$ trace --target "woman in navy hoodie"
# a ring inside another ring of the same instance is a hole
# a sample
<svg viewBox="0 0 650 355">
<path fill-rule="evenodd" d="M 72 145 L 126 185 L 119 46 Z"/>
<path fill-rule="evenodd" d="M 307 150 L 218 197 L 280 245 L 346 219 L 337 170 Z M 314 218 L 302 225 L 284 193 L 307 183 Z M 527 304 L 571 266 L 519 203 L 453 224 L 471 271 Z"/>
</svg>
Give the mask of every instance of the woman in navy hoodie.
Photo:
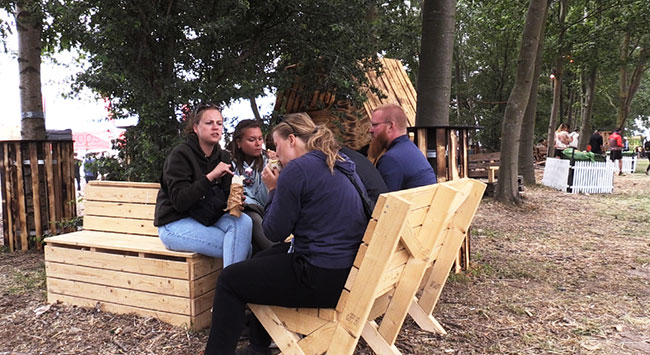
<svg viewBox="0 0 650 355">
<path fill-rule="evenodd" d="M 332 132 L 324 126 L 316 126 L 306 113 L 287 115 L 283 121 L 275 127 L 272 133 L 282 168 L 281 172 L 270 164 L 263 170 L 262 177 L 269 191 L 263 223 L 264 233 L 269 240 L 280 242 L 293 233 L 294 238 L 290 247 L 286 244 L 263 251 L 252 259 L 231 265 L 222 271 L 218 280 L 213 306 L 212 325 L 205 354 L 234 354 L 245 319 L 246 303 L 308 308 L 335 307 L 359 247 L 367 222 L 361 198 L 355 187 L 342 171 L 353 173 L 358 185 L 363 186 L 355 170 L 354 163 L 338 155 L 340 147 Z M 272 340 L 255 319 L 250 328 L 250 346 L 238 352 L 248 354 L 270 354 L 268 347 Z"/>
</svg>

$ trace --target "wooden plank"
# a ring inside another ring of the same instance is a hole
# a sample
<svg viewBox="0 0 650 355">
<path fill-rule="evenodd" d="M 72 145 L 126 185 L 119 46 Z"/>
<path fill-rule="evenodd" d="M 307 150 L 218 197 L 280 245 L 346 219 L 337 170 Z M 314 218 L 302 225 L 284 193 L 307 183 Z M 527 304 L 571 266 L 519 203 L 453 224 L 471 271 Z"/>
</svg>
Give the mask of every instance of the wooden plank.
<svg viewBox="0 0 650 355">
<path fill-rule="evenodd" d="M 26 251 L 28 250 L 28 234 L 26 214 L 25 195 L 24 187 L 23 170 L 23 161 L 21 147 L 21 143 L 15 143 L 16 155 L 16 164 L 17 172 L 16 181 L 17 187 L 18 213 L 18 217 L 20 222 L 21 230 L 20 240 L 21 242 L 21 250 Z"/>
<path fill-rule="evenodd" d="M 329 322 L 329 321 L 322 319 L 318 317 L 318 308 L 308 309 L 300 309 L 280 307 L 271 306 L 271 308 L 277 317 L 282 321 L 282 325 L 290 331 L 304 335 L 308 335 Z"/>
<path fill-rule="evenodd" d="M 144 204 L 113 202 L 97 201 L 87 200 L 84 204 L 84 212 L 85 216 L 98 216 L 115 217 L 131 219 L 147 219 L 152 221 L 154 220 L 155 204 L 148 205 Z"/>
<path fill-rule="evenodd" d="M 282 326 L 282 322 L 276 315 L 271 307 L 263 305 L 249 304 L 249 307 L 254 314 L 267 331 L 281 351 L 286 354 L 292 354 L 303 355 L 305 354 L 298 343 L 299 337 L 294 333 L 289 331 L 284 327 Z"/>
<path fill-rule="evenodd" d="M 444 128 L 435 128 L 436 140 L 436 154 L 437 170 L 436 168 L 438 182 L 444 182 L 449 180 L 448 171 L 447 172 L 446 151 L 447 147 L 446 140 L 446 133 Z"/>
<path fill-rule="evenodd" d="M 306 354 L 324 354 L 327 350 L 333 339 L 334 332 L 336 328 L 336 323 L 331 322 L 326 324 L 308 336 L 300 340 L 298 343 L 300 347 L 304 352 Z"/>
<path fill-rule="evenodd" d="M 449 152 L 447 160 L 450 172 L 450 179 L 455 180 L 460 178 L 458 170 L 457 157 L 458 141 L 458 137 L 454 129 L 449 129 Z"/>
<path fill-rule="evenodd" d="M 5 189 L 3 196 L 6 202 L 6 213 L 3 213 L 3 218 L 6 214 L 7 222 L 7 230 L 4 231 L 8 238 L 9 251 L 15 251 L 15 239 L 16 237 L 14 227 L 14 218 L 15 216 L 12 210 L 12 203 L 15 199 L 12 189 L 13 181 L 9 160 L 9 154 L 10 144 L 6 143 L 3 143 L 4 152 L 3 156 L 4 174 L 5 179 L 4 183 Z"/>
<path fill-rule="evenodd" d="M 158 235 L 158 229 L 153 224 L 152 220 L 116 218 L 90 215 L 84 217 L 84 230 L 95 231 L 100 231 L 138 235 L 152 236 L 157 237 Z"/>
<path fill-rule="evenodd" d="M 85 189 L 85 200 L 121 202 L 124 203 L 142 203 L 155 205 L 158 192 L 158 188 L 153 187 L 149 185 L 145 187 L 138 187 L 126 188 L 123 186 L 107 186 L 100 184 L 89 184 Z"/>
<path fill-rule="evenodd" d="M 190 293 L 189 297 L 193 299 L 212 291 L 215 289 L 217 280 L 219 275 L 220 271 L 216 271 L 203 277 L 197 280 L 190 281 Z"/>
<path fill-rule="evenodd" d="M 56 163 L 53 170 L 54 186 L 61 186 L 62 182 L 61 176 L 61 172 L 60 145 L 52 142 L 53 156 L 53 162 L 57 162 Z M 55 214 L 54 221 L 61 221 L 63 217 L 63 213 L 62 208 L 63 208 L 64 198 L 61 196 L 62 192 L 60 188 L 55 188 L 54 190 L 55 196 L 54 200 L 55 204 Z"/>
<path fill-rule="evenodd" d="M 41 221 L 41 212 L 40 189 L 39 169 L 38 165 L 37 148 L 36 143 L 31 142 L 28 144 L 30 155 L 30 163 L 32 190 L 32 196 L 34 215 L 34 220 L 36 245 L 39 250 L 42 249 L 41 240 L 43 233 Z"/>
<path fill-rule="evenodd" d="M 425 128 L 421 128 L 417 129 L 417 137 L 418 147 L 420 151 L 421 151 L 425 158 L 427 157 L 427 129 Z"/>
<path fill-rule="evenodd" d="M 46 261 L 45 265 L 47 277 L 80 282 L 89 283 L 126 289 L 149 292 L 165 295 L 169 295 L 183 297 L 190 297 L 190 286 L 188 280 L 173 279 L 171 278 L 117 271 L 84 266 L 63 264 L 54 262 Z"/>
<path fill-rule="evenodd" d="M 73 141 L 67 141 L 67 142 L 63 142 L 66 152 L 64 159 L 66 163 L 66 188 L 68 199 L 68 207 L 69 205 L 68 215 L 66 215 L 66 219 L 69 220 L 74 218 L 77 216 L 76 195 L 75 178 L 74 169 L 76 168 L 74 159 Z M 71 232 L 76 230 L 73 226 L 69 226 L 66 230 L 66 232 Z"/>
<path fill-rule="evenodd" d="M 185 315 L 191 315 L 190 299 L 186 298 L 118 288 L 67 280 L 47 277 L 47 286 L 48 292 L 69 296 L 89 298 L 101 302 L 109 302 L 134 307 L 157 311 L 162 311 Z"/>
<path fill-rule="evenodd" d="M 100 187 L 120 187 L 139 188 L 143 188 L 160 189 L 160 183 L 146 182 L 119 181 L 102 180 L 94 180 L 89 182 L 89 186 Z"/>
<path fill-rule="evenodd" d="M 191 316 L 191 328 L 197 330 L 203 329 L 209 327 L 210 327 L 211 323 L 212 314 L 211 309 L 207 309 L 207 310 L 195 316 Z"/>
<path fill-rule="evenodd" d="M 109 302 L 104 301 L 100 302 L 96 300 L 82 297 L 59 294 L 51 292 L 48 292 L 48 303 L 55 303 L 58 301 L 62 302 L 66 304 L 75 305 L 88 308 L 94 308 L 97 306 L 104 312 L 108 312 L 120 314 L 136 314 L 143 317 L 153 317 L 167 323 L 181 327 L 190 327 L 192 318 L 190 316 L 167 312 L 147 309 Z"/>
<path fill-rule="evenodd" d="M 211 310 L 213 303 L 215 291 L 213 290 L 209 292 L 195 298 L 192 298 L 190 304 L 190 314 L 193 315 L 198 314 Z"/>
<path fill-rule="evenodd" d="M 196 280 L 214 272 L 223 269 L 223 258 L 214 258 L 199 254 L 197 254 L 188 259 L 190 276 L 190 280 Z"/>
<path fill-rule="evenodd" d="M 382 216 L 379 220 L 373 236 L 373 241 L 370 245 L 360 269 L 357 280 L 352 289 L 346 305 L 342 313 L 334 337 L 338 340 L 332 343 L 329 351 L 333 353 L 347 353 L 355 347 L 372 306 L 370 302 L 374 299 L 381 279 L 387 267 L 391 256 L 397 246 L 399 233 L 404 227 L 406 217 L 412 205 L 407 201 L 390 194 L 387 199 Z"/>
<path fill-rule="evenodd" d="M 138 252 L 184 258 L 191 257 L 196 257 L 199 253 L 171 251 L 165 248 L 159 238 L 153 238 L 145 236 L 93 231 L 87 231 L 82 231 L 70 233 L 47 238 L 46 237 L 45 242 L 51 245 L 61 244 L 89 248 L 99 248 L 109 250 L 115 250 L 138 253 Z"/>
<path fill-rule="evenodd" d="M 373 350 L 376 354 L 386 354 L 401 355 L 401 353 L 393 343 L 384 339 L 378 330 L 377 324 L 373 321 L 370 321 L 365 324 L 362 334 L 364 339 Z M 384 324 L 385 320 L 382 320 L 382 325 Z"/>
<path fill-rule="evenodd" d="M 52 144 L 48 142 L 49 143 L 44 143 L 45 167 L 46 178 L 47 182 L 47 190 L 48 212 L 49 230 L 52 235 L 58 234 L 56 227 L 56 196 L 54 190 L 54 171 L 52 155 Z"/>
<path fill-rule="evenodd" d="M 83 266 L 90 266 L 102 269 L 113 270 L 146 275 L 156 275 L 162 277 L 173 279 L 189 279 L 189 274 L 187 262 L 183 261 L 167 260 L 155 258 L 148 258 L 86 250 L 72 249 L 49 244 L 45 246 L 45 261 L 54 262 Z"/>
</svg>

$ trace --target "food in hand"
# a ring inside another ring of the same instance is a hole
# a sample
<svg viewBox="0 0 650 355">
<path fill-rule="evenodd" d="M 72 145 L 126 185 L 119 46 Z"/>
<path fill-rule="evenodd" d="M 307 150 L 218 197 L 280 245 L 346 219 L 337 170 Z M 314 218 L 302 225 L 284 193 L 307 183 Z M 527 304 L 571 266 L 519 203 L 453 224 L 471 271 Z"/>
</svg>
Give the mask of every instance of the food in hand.
<svg viewBox="0 0 650 355">
<path fill-rule="evenodd" d="M 269 167 L 278 171 L 278 173 L 281 169 L 282 168 L 279 159 L 270 159 L 268 162 Z"/>
<path fill-rule="evenodd" d="M 240 217 L 242 210 L 244 197 L 243 177 L 239 176 L 233 176 L 231 184 L 229 198 L 228 196 L 227 206 L 223 211 L 229 211 L 230 215 L 237 217 Z"/>
</svg>

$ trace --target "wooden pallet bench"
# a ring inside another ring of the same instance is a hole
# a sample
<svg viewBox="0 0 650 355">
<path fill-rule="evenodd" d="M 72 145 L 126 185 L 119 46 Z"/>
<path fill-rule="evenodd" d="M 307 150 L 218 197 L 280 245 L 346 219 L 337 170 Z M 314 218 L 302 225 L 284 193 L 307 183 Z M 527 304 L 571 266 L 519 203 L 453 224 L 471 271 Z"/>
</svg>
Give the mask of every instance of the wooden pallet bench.
<svg viewBox="0 0 650 355">
<path fill-rule="evenodd" d="M 352 354 L 361 336 L 377 354 L 401 354 L 394 344 L 407 313 L 411 313 L 424 330 L 439 331 L 443 328 L 430 316 L 485 189 L 485 184 L 471 179 L 462 179 L 433 185 L 389 193 L 381 195 L 363 238 L 362 244 L 336 308 L 328 309 L 303 308 L 299 309 L 250 304 L 252 310 L 284 354 Z M 417 299 L 416 294 L 421 288 L 423 294 Z"/>
<path fill-rule="evenodd" d="M 471 178 L 487 178 L 489 182 L 495 182 L 496 175 L 498 171 L 500 162 L 500 152 L 496 152 L 492 153 L 481 153 L 469 155 L 468 176 Z"/>
<path fill-rule="evenodd" d="M 170 251 L 166 249 L 158 238 L 157 229 L 153 224 L 155 205 L 159 184 L 125 182 L 93 181 L 86 186 L 85 191 L 83 231 L 46 238 L 45 256 L 48 302 L 52 303 L 59 302 L 86 307 L 98 307 L 105 311 L 116 313 L 133 313 L 143 316 L 151 316 L 174 325 L 201 329 L 210 325 L 212 303 L 217 276 L 222 267 L 222 260 L 208 257 L 195 253 Z"/>
</svg>

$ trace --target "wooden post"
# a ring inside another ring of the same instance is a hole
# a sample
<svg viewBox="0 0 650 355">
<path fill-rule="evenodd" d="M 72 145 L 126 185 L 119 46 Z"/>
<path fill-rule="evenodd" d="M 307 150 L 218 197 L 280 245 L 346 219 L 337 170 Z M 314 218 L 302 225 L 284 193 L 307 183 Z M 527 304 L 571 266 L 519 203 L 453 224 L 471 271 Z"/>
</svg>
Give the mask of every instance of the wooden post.
<svg viewBox="0 0 650 355">
<path fill-rule="evenodd" d="M 437 171 L 438 177 L 437 175 L 438 182 L 444 182 L 449 180 L 446 164 L 446 135 L 445 128 L 436 128 L 436 153 Z"/>
<path fill-rule="evenodd" d="M 24 185 L 23 174 L 23 163 L 22 158 L 21 143 L 15 143 L 14 145 L 16 150 L 17 184 L 18 195 L 16 197 L 18 201 L 18 211 L 20 220 L 21 230 L 20 240 L 21 242 L 21 250 L 26 251 L 28 250 L 28 235 L 26 213 Z"/>
<path fill-rule="evenodd" d="M 6 216 L 2 218 L 6 218 L 7 224 L 4 229 L 7 236 L 9 248 L 10 251 L 15 251 L 14 215 L 12 211 L 12 201 L 14 200 L 12 190 L 13 179 L 10 166 L 9 155 L 10 144 L 4 144 L 4 154 L 3 159 L 5 182 L 4 180 L 5 188 L 4 195 L 6 208 L 4 212 L 6 212 Z"/>
<path fill-rule="evenodd" d="M 55 205 L 56 201 L 56 197 L 54 187 L 54 172 L 52 154 L 53 144 L 48 142 L 47 141 L 44 145 L 45 165 L 45 169 L 48 189 L 47 190 L 49 214 L 48 218 L 50 229 L 50 234 L 54 235 L 58 234 L 56 227 L 56 209 Z"/>
<path fill-rule="evenodd" d="M 39 250 L 42 249 L 41 240 L 43 234 L 41 222 L 41 212 L 40 189 L 39 168 L 36 143 L 32 142 L 28 144 L 30 156 L 31 183 L 32 189 L 33 215 L 34 219 L 35 235 L 36 245 Z"/>
</svg>

